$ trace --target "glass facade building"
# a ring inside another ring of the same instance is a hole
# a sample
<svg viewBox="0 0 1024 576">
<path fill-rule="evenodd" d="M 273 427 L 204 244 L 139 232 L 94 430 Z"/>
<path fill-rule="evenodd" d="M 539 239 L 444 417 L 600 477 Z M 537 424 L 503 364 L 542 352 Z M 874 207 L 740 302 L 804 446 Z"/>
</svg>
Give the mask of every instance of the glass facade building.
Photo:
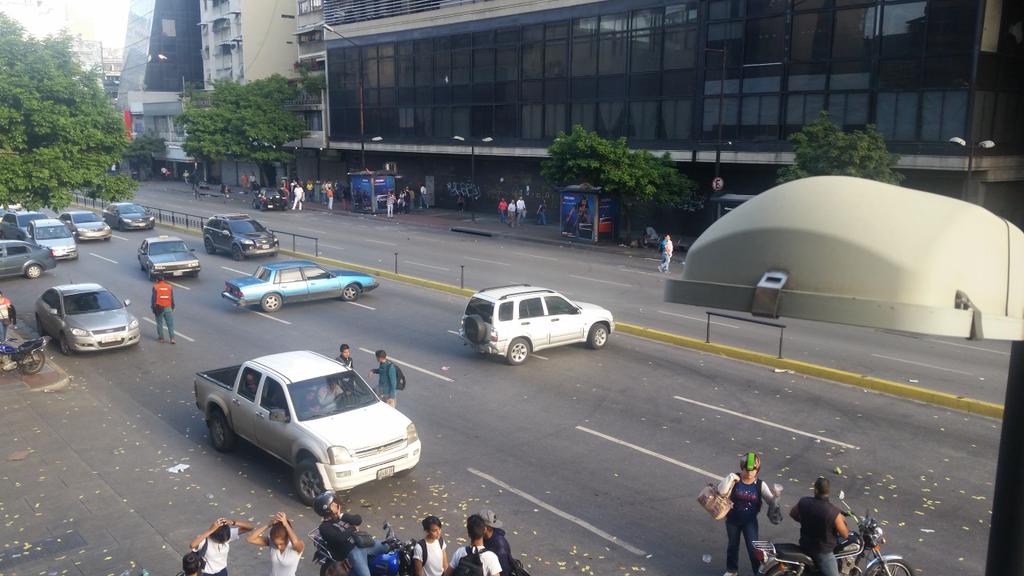
<svg viewBox="0 0 1024 576">
<path fill-rule="evenodd" d="M 203 77 L 201 43 L 199 30 L 200 12 L 199 0 L 130 0 L 123 68 L 120 81 L 119 98 L 132 91 L 181 92 L 185 82 L 202 86 Z"/>
</svg>

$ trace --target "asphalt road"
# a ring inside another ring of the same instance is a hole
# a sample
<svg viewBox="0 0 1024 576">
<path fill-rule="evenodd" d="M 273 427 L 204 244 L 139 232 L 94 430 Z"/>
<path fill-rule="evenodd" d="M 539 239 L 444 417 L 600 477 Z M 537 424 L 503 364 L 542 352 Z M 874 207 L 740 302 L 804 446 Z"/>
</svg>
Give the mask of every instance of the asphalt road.
<svg viewBox="0 0 1024 576">
<path fill-rule="evenodd" d="M 599 353 L 578 345 L 546 351 L 516 369 L 474 353 L 453 336 L 466 299 L 388 281 L 355 304 L 327 301 L 290 305 L 271 317 L 231 306 L 218 295 L 225 280 L 260 263 L 202 254 L 201 278 L 176 280 L 178 345 L 158 344 L 148 320 L 149 285 L 135 260 L 135 250 L 147 232 L 119 233 L 109 242 L 82 244 L 80 261 L 63 263 L 38 280 L 5 279 L 4 289 L 27 318 L 36 297 L 48 286 L 70 281 L 97 281 L 126 299 L 145 327 L 145 338 L 138 348 L 57 359 L 91 396 L 76 405 L 74 393 L 49 409 L 71 431 L 68 440 L 124 505 L 170 549 L 155 555 L 145 544 L 99 541 L 113 559 L 149 559 L 149 570 L 174 571 L 173 557 L 218 514 L 262 518 L 281 508 L 298 518 L 303 533 L 314 526 L 312 517 L 290 495 L 289 469 L 246 445 L 226 456 L 213 452 L 192 396 L 191 373 L 282 350 L 311 349 L 331 354 L 342 341 L 354 346 L 358 371 L 365 374 L 373 357 L 366 351 L 384 347 L 404 368 L 410 387 L 398 397 L 398 407 L 416 423 L 424 443 L 423 461 L 411 475 L 359 487 L 350 494 L 350 504 L 376 529 L 389 519 L 404 538 L 419 537 L 418 519 L 431 512 L 443 516 L 449 541 L 456 544 L 465 515 L 485 506 L 497 509 L 510 529 L 511 544 L 534 574 L 720 574 L 724 569 L 725 532 L 696 505 L 695 496 L 710 478 L 734 470 L 740 454 L 752 449 L 763 454 L 763 479 L 784 485 L 787 505 L 806 493 L 817 475 L 829 476 L 859 513 L 867 507 L 885 523 L 889 552 L 903 554 L 924 574 L 983 573 L 999 427 L 998 422 L 620 335 Z M 389 227 L 379 238 L 411 237 L 404 245 L 426 252 L 469 254 L 470 242 L 452 239 L 430 250 L 433 233 Z M 776 528 L 762 518 L 762 537 L 795 539 L 798 527 L 788 519 Z M 240 544 L 232 549 L 233 566 L 264 566 L 266 560 Z M 183 460 L 193 467 L 182 478 L 163 469 Z M 583 283 L 568 290 L 573 296 L 590 298 Z M 573 261 L 603 257 L 572 250 Z M 56 514 L 51 533 L 70 522 Z M 9 523 L 0 536 L 22 538 Z M 518 251 L 559 251 L 531 245 Z M 904 339 L 863 331 L 864 337 Z M 363 222 L 337 219 L 349 229 Z"/>
<path fill-rule="evenodd" d="M 664 303 L 664 280 L 652 251 L 637 250 L 628 256 L 572 247 L 474 236 L 387 221 L 381 217 L 356 217 L 311 211 L 258 213 L 249 207 L 250 197 L 235 195 L 228 204 L 217 198 L 193 199 L 190 193 L 146 182 L 136 196 L 138 203 L 205 216 L 229 210 L 253 213 L 267 227 L 319 238 L 320 254 L 345 261 L 392 270 L 397 258 L 399 272 L 457 285 L 463 265 L 466 287 L 482 287 L 525 282 L 557 289 L 579 300 L 597 303 L 611 309 L 619 320 L 700 338 L 705 336 L 707 316 L 704 308 Z M 1010 346 L 1005 342 L 974 342 L 785 319 L 784 356 L 997 403 L 1004 401 Z M 711 323 L 711 341 L 769 353 L 778 351 L 778 329 L 717 317 Z M 310 253 L 315 249 L 312 240 L 296 238 L 296 248 Z M 282 245 L 292 244 L 290 236 L 281 236 Z M 677 275 L 682 267 L 677 263 L 672 273 Z"/>
</svg>

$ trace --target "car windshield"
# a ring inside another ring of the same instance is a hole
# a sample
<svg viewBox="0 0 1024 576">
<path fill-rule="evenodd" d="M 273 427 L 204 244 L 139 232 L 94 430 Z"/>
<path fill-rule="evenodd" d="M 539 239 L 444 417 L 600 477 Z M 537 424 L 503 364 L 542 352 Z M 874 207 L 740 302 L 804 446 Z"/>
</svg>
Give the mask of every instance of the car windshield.
<svg viewBox="0 0 1024 576">
<path fill-rule="evenodd" d="M 73 222 L 77 224 L 82 223 L 97 222 L 101 221 L 99 217 L 95 214 L 90 212 L 90 213 L 75 214 L 71 216 Z"/>
<path fill-rule="evenodd" d="M 17 221 L 19 226 L 24 227 L 28 225 L 32 221 L 46 218 L 46 215 L 36 213 L 38 214 L 26 214 L 17 216 Z"/>
<path fill-rule="evenodd" d="M 375 404 L 378 400 L 370 388 L 355 371 L 347 371 L 290 384 L 289 389 L 298 420 L 303 421 L 326 417 Z"/>
<path fill-rule="evenodd" d="M 145 209 L 139 205 L 131 204 L 123 205 L 119 208 L 121 214 L 126 215 L 145 215 Z"/>
<path fill-rule="evenodd" d="M 240 234 L 244 234 L 258 232 L 264 232 L 267 230 L 260 224 L 253 220 L 232 220 L 228 222 L 232 232 Z"/>
<path fill-rule="evenodd" d="M 63 238 L 67 238 L 71 237 L 70 231 L 63 225 L 55 226 L 44 226 L 36 227 L 34 231 L 34 238 L 37 240 L 43 240 Z"/>
<path fill-rule="evenodd" d="M 64 300 L 65 309 L 67 314 L 72 315 L 117 310 L 123 307 L 120 301 L 111 293 L 105 290 L 97 290 L 99 291 L 84 292 L 67 295 L 65 295 Z"/>
<path fill-rule="evenodd" d="M 478 315 L 486 323 L 492 323 L 492 315 L 494 304 L 490 301 L 475 297 L 473 297 L 468 304 L 465 313 L 466 316 Z"/>
<path fill-rule="evenodd" d="M 184 252 L 190 251 L 184 242 L 179 240 L 180 241 L 170 241 L 151 243 L 149 249 L 149 255 L 160 255 Z"/>
</svg>

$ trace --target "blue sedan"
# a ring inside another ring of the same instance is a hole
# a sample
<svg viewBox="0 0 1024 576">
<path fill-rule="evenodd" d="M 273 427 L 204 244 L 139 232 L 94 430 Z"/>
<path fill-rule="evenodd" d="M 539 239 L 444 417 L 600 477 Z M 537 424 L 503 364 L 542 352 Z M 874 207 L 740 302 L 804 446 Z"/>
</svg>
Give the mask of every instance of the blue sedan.
<svg viewBox="0 0 1024 576">
<path fill-rule="evenodd" d="M 356 301 L 362 293 L 376 289 L 379 284 L 369 275 L 353 271 L 339 270 L 328 270 L 311 261 L 299 260 L 266 264 L 259 267 L 254 274 L 227 281 L 222 296 L 239 306 L 259 305 L 264 312 L 275 312 L 285 303 L 320 299 L 335 298 L 350 302 Z"/>
</svg>

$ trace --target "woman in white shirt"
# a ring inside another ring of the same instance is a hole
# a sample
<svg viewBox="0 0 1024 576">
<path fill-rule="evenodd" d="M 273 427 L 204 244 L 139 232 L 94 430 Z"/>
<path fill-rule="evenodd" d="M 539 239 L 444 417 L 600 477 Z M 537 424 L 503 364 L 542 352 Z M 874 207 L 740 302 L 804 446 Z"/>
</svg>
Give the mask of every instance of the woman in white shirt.
<svg viewBox="0 0 1024 576">
<path fill-rule="evenodd" d="M 268 546 L 270 550 L 271 567 L 269 576 L 295 576 L 304 548 L 304 543 L 296 534 L 285 512 L 278 512 L 272 517 L 272 521 L 264 524 L 255 529 L 247 538 L 247 542 L 259 546 Z M 269 527 L 269 537 L 263 534 Z"/>
<path fill-rule="evenodd" d="M 448 564 L 447 559 L 446 545 L 441 534 L 442 524 L 438 517 L 432 515 L 425 518 L 421 523 L 425 533 L 425 538 L 416 543 L 413 554 L 414 576 L 441 576 Z"/>
</svg>

